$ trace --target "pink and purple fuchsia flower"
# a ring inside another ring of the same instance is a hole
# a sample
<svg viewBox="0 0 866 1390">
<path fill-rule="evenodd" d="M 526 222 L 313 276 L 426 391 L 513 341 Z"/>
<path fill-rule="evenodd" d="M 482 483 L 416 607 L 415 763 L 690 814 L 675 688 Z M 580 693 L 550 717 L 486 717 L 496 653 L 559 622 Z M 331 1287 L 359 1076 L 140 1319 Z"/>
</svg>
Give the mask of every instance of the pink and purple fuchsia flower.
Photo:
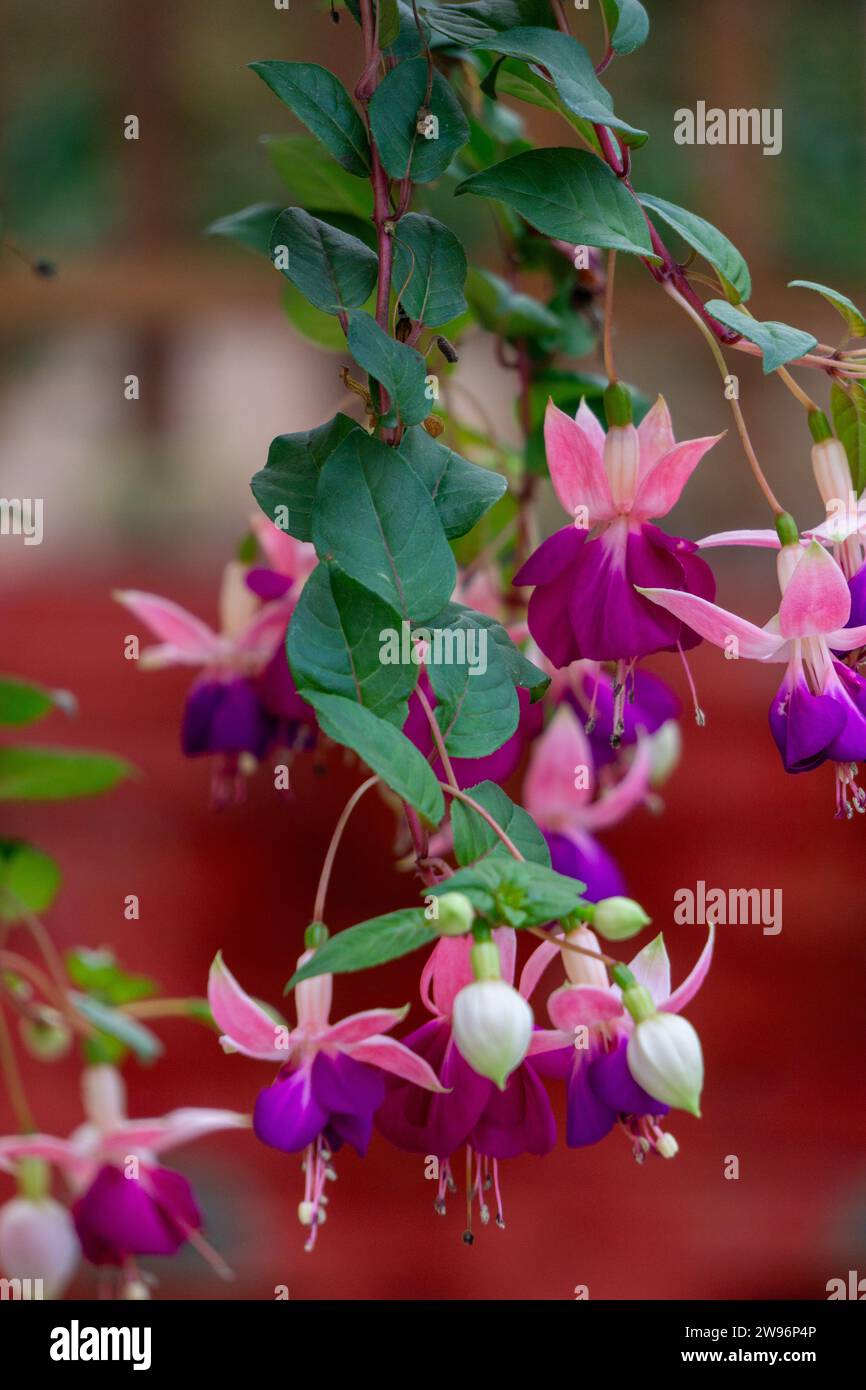
<svg viewBox="0 0 866 1390">
<path fill-rule="evenodd" d="M 139 1280 L 137 1261 L 141 1255 L 173 1256 L 187 1241 L 194 1245 L 222 1276 L 229 1271 L 201 1235 L 203 1219 L 191 1187 L 182 1175 L 159 1165 L 157 1156 L 171 1148 L 219 1131 L 249 1127 L 248 1117 L 232 1111 L 192 1107 L 177 1110 L 157 1119 L 131 1120 L 126 1117 L 124 1084 L 116 1068 L 104 1064 L 86 1068 L 81 1079 L 85 1121 L 67 1140 L 39 1134 L 0 1138 L 0 1167 L 14 1172 L 15 1166 L 35 1159 L 59 1168 L 75 1195 L 71 1214 L 82 1253 L 93 1265 L 119 1268 L 126 1283 Z M 55 1216 L 52 1222 L 51 1247 L 56 1262 L 67 1249 L 68 1238 Z M 64 1279 L 72 1273 L 67 1252 Z"/>
<path fill-rule="evenodd" d="M 280 1065 L 275 1081 L 259 1093 L 254 1107 L 253 1127 L 258 1140 L 283 1152 L 304 1154 L 305 1190 L 298 1217 L 311 1231 L 305 1248 L 314 1249 L 318 1227 L 326 1220 L 326 1183 L 333 1174 L 331 1155 L 347 1142 L 363 1157 L 370 1141 L 373 1117 L 385 1096 L 383 1072 L 398 1076 L 415 1088 L 441 1092 L 443 1088 L 429 1064 L 404 1044 L 384 1035 L 405 1017 L 407 1009 L 373 1009 L 329 1023 L 333 976 L 324 973 L 298 983 L 295 990 L 297 1025 L 294 1029 L 271 1014 L 243 990 L 219 955 L 210 969 L 208 997 L 214 1019 L 222 1031 L 220 1041 L 225 1051 Z M 306 951 L 298 961 L 299 970 L 313 957 L 313 950 Z"/>
<path fill-rule="evenodd" d="M 866 644 L 866 627 L 848 627 L 852 599 L 844 574 L 829 553 L 815 540 L 804 547 L 796 538 L 782 545 L 776 562 L 782 601 L 777 613 L 762 628 L 697 596 L 666 589 L 646 589 L 643 596 L 688 623 L 705 638 L 733 655 L 770 663 L 785 663 L 785 675 L 769 710 L 770 727 L 786 771 L 796 773 L 812 770 L 828 760 L 835 764 L 837 816 L 849 816 L 866 809 L 866 795 L 857 782 L 857 763 L 866 757 L 866 683 L 860 674 L 842 663 L 833 653 L 856 650 Z"/>
<path fill-rule="evenodd" d="M 635 588 L 654 586 L 686 591 L 710 600 L 716 591 L 711 570 L 697 555 L 695 543 L 667 535 L 649 522 L 670 512 L 702 456 L 722 437 L 716 436 L 676 443 L 666 403 L 660 398 L 637 428 L 631 423 L 631 405 L 622 387 L 612 387 L 606 395 L 611 422 L 607 434 L 583 400 L 574 421 L 550 402 L 545 419 L 545 439 L 550 475 L 559 500 L 574 522 L 546 540 L 515 575 L 515 584 L 536 586 L 527 610 L 530 631 L 541 650 L 557 668 L 579 659 L 616 662 L 619 695 L 636 660 L 657 651 L 691 648 L 700 639 L 672 613 L 661 618 Z M 616 710 L 615 734 L 622 722 L 621 702 Z"/>
</svg>

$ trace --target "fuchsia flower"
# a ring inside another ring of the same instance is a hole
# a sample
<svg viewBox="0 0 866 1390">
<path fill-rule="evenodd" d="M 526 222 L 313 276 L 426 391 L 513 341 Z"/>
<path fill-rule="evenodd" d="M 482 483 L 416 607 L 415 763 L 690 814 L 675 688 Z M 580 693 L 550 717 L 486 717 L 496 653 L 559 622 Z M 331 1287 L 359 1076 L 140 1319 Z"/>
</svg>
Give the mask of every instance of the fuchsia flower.
<svg viewBox="0 0 866 1390">
<path fill-rule="evenodd" d="M 715 587 L 711 570 L 697 556 L 695 543 L 667 535 L 649 522 L 670 512 L 699 461 L 721 435 L 675 443 L 668 409 L 661 396 L 640 424 L 612 424 L 607 433 L 583 400 L 574 421 L 550 401 L 545 418 L 545 438 L 549 470 L 556 494 L 573 521 L 545 541 L 516 574 L 514 584 L 536 586 L 528 607 L 529 628 L 540 649 L 559 668 L 581 658 L 628 663 L 657 651 L 694 646 L 699 639 L 673 613 L 662 616 L 635 590 L 635 586 L 662 586 L 713 598 Z"/>
<path fill-rule="evenodd" d="M 614 825 L 645 801 L 649 792 L 652 763 L 649 741 L 643 737 L 637 744 L 632 761 L 619 781 L 596 797 L 598 787 L 592 746 L 570 704 L 563 702 L 533 749 L 523 786 L 522 803 L 542 830 L 550 849 L 553 868 L 586 884 L 585 895 L 589 901 L 625 894 L 624 878 L 614 860 L 594 838 L 595 832 Z"/>
<path fill-rule="evenodd" d="M 278 590 L 273 600 L 263 603 L 247 582 L 251 572 L 237 560 L 225 567 L 220 598 L 220 633 L 170 600 L 138 591 L 121 591 L 115 596 L 160 639 L 160 644 L 142 652 L 142 669 L 159 669 L 173 665 L 202 666 L 203 672 L 188 692 L 182 723 L 182 748 L 185 755 L 218 754 L 226 761 L 215 789 L 222 800 L 244 754 L 260 761 L 279 740 L 291 747 L 303 726 L 314 725 L 314 712 L 299 697 L 290 674 L 284 650 L 286 629 L 303 581 L 309 572 L 308 546 L 296 542 L 271 527 L 270 548 L 281 547 L 282 563 L 288 563 L 284 543 L 295 556 L 297 580 L 287 595 L 288 578 L 277 574 Z"/>
<path fill-rule="evenodd" d="M 66 1140 L 40 1134 L 0 1139 L 0 1166 L 7 1167 L 31 1156 L 60 1167 L 77 1196 L 71 1212 L 84 1255 L 95 1265 L 127 1266 L 138 1255 L 173 1255 L 188 1239 L 224 1269 L 199 1235 L 203 1221 L 191 1187 L 183 1176 L 156 1163 L 157 1156 L 170 1148 L 218 1131 L 248 1126 L 248 1117 L 225 1109 L 183 1108 L 159 1118 L 139 1120 L 126 1119 L 124 1085 L 119 1072 L 113 1066 L 101 1065 L 85 1068 L 81 1083 L 86 1122 Z"/>
<path fill-rule="evenodd" d="M 740 657 L 786 664 L 786 673 L 769 710 L 770 727 L 787 772 L 809 771 L 829 759 L 837 764 L 837 814 L 851 816 L 855 810 L 866 809 L 866 794 L 856 783 L 856 762 L 866 757 L 866 683 L 859 674 L 833 657 L 833 651 L 852 651 L 866 644 L 866 627 L 847 627 L 852 599 L 842 570 L 816 540 L 805 548 L 796 542 L 780 547 L 777 568 L 782 601 L 777 614 L 762 628 L 695 595 L 660 588 L 642 590 L 646 598 L 682 619 L 708 640 Z"/>
<path fill-rule="evenodd" d="M 351 1015 L 334 1024 L 329 1023 L 333 977 L 326 973 L 300 982 L 294 989 L 298 1023 L 293 1030 L 246 994 L 218 954 L 211 968 L 207 991 L 212 1013 L 222 1032 L 220 1040 L 224 1050 L 281 1065 L 274 1083 L 260 1092 L 254 1106 L 253 1128 L 260 1141 L 283 1152 L 305 1152 L 306 1191 L 299 1212 L 302 1223 L 312 1228 L 306 1249 L 314 1247 L 317 1227 L 324 1222 L 325 1187 L 332 1153 L 348 1142 L 363 1157 L 372 1133 L 372 1117 L 386 1095 L 382 1071 L 396 1075 L 412 1087 L 438 1092 L 444 1089 L 429 1064 L 403 1043 L 383 1035 L 403 1019 L 409 1009 L 374 1009 Z M 314 953 L 308 950 L 298 960 L 299 969 Z"/>
<path fill-rule="evenodd" d="M 476 1154 L 476 1174 L 468 1200 L 478 1195 L 483 1221 L 487 1212 L 483 1195 L 489 1176 L 495 1189 L 498 1225 L 504 1225 L 497 1161 L 527 1153 L 543 1156 L 553 1148 L 557 1134 L 549 1098 L 529 1059 L 545 1047 L 540 1032 L 533 1033 L 526 1058 L 510 1075 L 503 1090 L 474 1071 L 458 1050 L 451 1031 L 454 1002 L 459 992 L 472 983 L 471 936 L 443 937 L 432 950 L 421 977 L 421 1000 L 434 1017 L 407 1037 L 404 1043 L 429 1064 L 447 1091 L 426 1094 L 399 1082 L 389 1082 L 387 1095 L 375 1118 L 376 1127 L 393 1145 L 406 1151 L 437 1156 L 441 1161 L 436 1206 L 442 1213 L 447 1189 L 454 1187 L 450 1159 L 463 1144 Z M 492 933 L 500 951 L 502 978 L 511 985 L 515 969 L 515 932 L 503 927 Z"/>
<path fill-rule="evenodd" d="M 657 1122 L 670 1108 L 640 1085 L 630 1070 L 628 1045 L 636 1026 L 623 1006 L 621 989 L 609 983 L 605 963 L 561 948 L 556 942 L 543 942 L 528 960 L 521 979 L 521 991 L 530 997 L 551 959 L 561 953 L 570 982 L 555 990 L 548 998 L 547 1010 L 555 1029 L 536 1034 L 540 1070 L 567 1079 L 567 1145 L 579 1148 L 600 1141 L 619 1120 L 639 1159 L 651 1150 L 669 1158 L 677 1152 L 674 1139 L 661 1131 Z M 712 957 L 715 928 L 710 926 L 706 945 L 689 976 L 672 992 L 670 963 L 661 933 L 628 963 L 637 983 L 647 989 L 659 1012 L 677 1014 L 694 998 L 707 974 Z M 589 950 L 598 951 L 598 941 L 588 928 L 581 928 L 567 938 Z"/>
</svg>

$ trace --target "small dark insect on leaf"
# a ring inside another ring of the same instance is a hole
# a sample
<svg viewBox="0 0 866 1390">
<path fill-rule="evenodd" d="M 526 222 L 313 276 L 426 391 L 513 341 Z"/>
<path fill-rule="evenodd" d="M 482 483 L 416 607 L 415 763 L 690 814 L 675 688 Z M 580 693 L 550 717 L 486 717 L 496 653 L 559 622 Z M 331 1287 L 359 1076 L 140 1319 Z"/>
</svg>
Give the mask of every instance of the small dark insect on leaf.
<svg viewBox="0 0 866 1390">
<path fill-rule="evenodd" d="M 45 258 L 39 258 L 32 263 L 32 270 L 34 274 L 42 278 L 53 278 L 57 273 L 57 265 L 52 261 Z"/>
<path fill-rule="evenodd" d="M 459 360 L 459 355 L 456 349 L 445 336 L 439 335 L 436 339 L 437 346 L 447 361 L 452 364 L 456 364 Z"/>
<path fill-rule="evenodd" d="M 334 7 L 332 3 L 330 11 L 330 15 L 331 21 L 335 24 L 340 24 L 340 14 Z"/>
</svg>

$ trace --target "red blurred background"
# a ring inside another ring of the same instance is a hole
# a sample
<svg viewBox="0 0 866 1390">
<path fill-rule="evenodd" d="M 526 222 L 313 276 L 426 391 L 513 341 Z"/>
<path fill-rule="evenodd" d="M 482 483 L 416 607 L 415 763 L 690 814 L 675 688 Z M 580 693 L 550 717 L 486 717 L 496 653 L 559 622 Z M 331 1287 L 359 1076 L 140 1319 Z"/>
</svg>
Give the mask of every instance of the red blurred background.
<svg viewBox="0 0 866 1390">
<path fill-rule="evenodd" d="M 358 67 L 348 23 L 335 32 L 312 2 L 284 14 L 230 0 L 75 1 L 51 16 L 52 44 L 40 8 L 8 0 L 9 37 L 3 56 L 3 178 L 10 229 L 31 254 L 56 255 L 62 274 L 48 285 L 2 258 L 0 465 L 3 495 L 45 497 L 47 538 L 41 547 L 4 546 L 3 670 L 76 692 L 80 717 L 53 716 L 32 738 L 109 749 L 130 758 L 139 775 L 108 796 L 80 803 L 3 806 L 2 832 L 29 837 L 60 860 L 65 883 L 46 921 L 59 945 L 109 945 L 128 969 L 153 974 L 171 996 L 203 993 L 209 963 L 218 948 L 249 991 L 278 1002 L 309 919 L 321 859 L 337 814 L 363 773 L 340 755 L 298 758 L 287 798 L 262 773 L 238 810 L 210 811 L 207 765 L 181 759 L 178 732 L 186 676 L 142 673 L 123 657 L 123 637 L 135 628 L 109 595 L 126 586 L 165 593 L 213 622 L 220 569 L 250 514 L 248 483 L 276 433 L 310 427 L 331 415 L 342 394 L 335 361 L 296 338 L 281 314 L 270 268 L 199 235 L 209 218 L 278 193 L 255 136 L 291 123 L 243 65 L 261 56 L 333 60 L 347 84 Z M 605 838 L 668 943 L 678 980 L 701 950 L 704 928 L 673 925 L 673 892 L 703 879 L 708 886 L 783 889 L 783 932 L 765 937 L 758 926 L 721 927 L 714 967 L 690 1014 L 703 1038 L 708 1074 L 702 1121 L 675 1117 L 678 1158 L 637 1167 L 617 1134 L 592 1149 L 505 1164 L 506 1232 L 486 1228 L 467 1249 L 460 1197 L 438 1218 L 421 1157 L 398 1154 L 376 1138 L 365 1162 L 344 1153 L 316 1253 L 306 1256 L 297 1217 L 300 1165 L 241 1134 L 212 1138 L 170 1157 L 197 1187 L 211 1238 L 237 1272 L 234 1284 L 220 1284 L 194 1253 L 154 1262 L 165 1297 L 271 1298 L 280 1284 L 296 1299 L 570 1299 L 581 1284 L 596 1298 L 824 1297 L 826 1280 L 866 1266 L 866 1118 L 861 1098 L 864 966 L 860 875 L 866 826 L 834 822 L 831 774 L 783 775 L 765 721 L 776 672 L 699 649 L 693 663 L 708 727 L 684 721 L 685 752 L 657 817 L 641 811 Z M 610 85 L 629 120 L 652 129 L 638 185 L 696 208 L 727 231 L 749 256 L 758 313 L 836 334 L 832 310 L 782 288 L 795 274 L 836 285 L 863 303 L 862 3 L 648 3 L 654 32 L 646 51 L 610 70 Z M 617 271 L 617 358 L 621 373 L 651 394 L 664 389 L 680 437 L 719 431 L 730 424 L 710 356 L 637 265 Z M 127 1066 L 131 1113 L 145 1116 L 188 1103 L 249 1108 L 269 1066 L 221 1054 L 213 1033 L 190 1021 L 158 1024 L 167 1055 L 152 1067 Z M 415 886 L 392 869 L 393 813 L 372 795 L 361 803 L 342 845 L 327 910 L 333 929 L 414 900 Z M 770 479 L 804 522 L 818 515 L 801 412 L 756 362 L 737 356 L 743 408 Z M 699 469 L 669 525 L 683 535 L 766 521 L 732 432 Z M 752 148 L 701 150 L 673 146 L 673 110 L 702 98 L 721 105 L 785 106 L 785 147 L 775 160 Z M 408 1027 L 421 1022 L 416 958 L 337 983 L 336 1015 L 376 1004 L 414 1004 Z M 714 554 L 722 601 L 763 623 L 775 604 L 770 556 Z M 80 1121 L 76 1062 L 23 1064 L 40 1125 L 62 1135 Z M 511 384 L 483 343 L 470 347 L 460 369 L 497 419 L 509 420 Z M 120 137 L 125 112 L 140 112 L 145 139 L 134 147 Z M 141 374 L 142 402 L 122 400 L 125 373 Z M 124 920 L 123 900 L 140 895 L 140 921 Z M 678 662 L 655 664 L 685 694 Z M 90 1297 L 96 1284 L 85 1272 L 71 1291 Z M 739 1158 L 739 1180 L 723 1176 L 730 1155 Z M 475 254 L 494 256 L 477 225 Z M 562 138 L 541 120 L 539 139 Z M 0 1098 L 0 1133 L 12 1122 Z"/>
</svg>

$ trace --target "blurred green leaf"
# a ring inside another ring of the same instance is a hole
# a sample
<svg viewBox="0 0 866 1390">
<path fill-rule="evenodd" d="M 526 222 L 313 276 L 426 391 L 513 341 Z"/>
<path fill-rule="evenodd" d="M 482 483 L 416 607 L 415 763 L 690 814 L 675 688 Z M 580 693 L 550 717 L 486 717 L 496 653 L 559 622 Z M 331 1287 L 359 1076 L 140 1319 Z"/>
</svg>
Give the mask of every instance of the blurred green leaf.
<svg viewBox="0 0 866 1390">
<path fill-rule="evenodd" d="M 267 153 L 277 171 L 299 202 L 309 211 L 339 211 L 367 219 L 372 215 L 373 197 L 370 183 L 350 175 L 323 151 L 316 140 L 309 136 L 263 137 Z"/>
<path fill-rule="evenodd" d="M 866 487 L 866 390 L 860 382 L 849 381 L 844 388 L 835 382 L 831 389 L 831 407 L 835 431 L 846 451 L 854 488 L 859 496 Z"/>
<path fill-rule="evenodd" d="M 23 726 L 36 721 L 55 708 L 60 707 L 68 713 L 75 713 L 75 699 L 67 692 L 50 690 L 44 687 L 12 677 L 0 677 L 0 725 Z"/>
<path fill-rule="evenodd" d="M 57 749 L 7 746 L 0 748 L 0 800 L 53 800 L 97 794 L 112 788 L 132 771 L 130 765 L 118 758 L 106 754 Z"/>
<path fill-rule="evenodd" d="M 269 257 L 271 234 L 274 223 L 282 210 L 282 204 L 260 202 L 215 220 L 205 230 L 206 235 L 217 235 L 237 242 L 260 254 Z"/>
<path fill-rule="evenodd" d="M 33 846 L 18 840 L 0 840 L 0 921 L 11 923 L 21 918 L 23 908 L 37 914 L 49 909 L 56 895 L 61 877 L 59 867 L 51 857 Z"/>
<path fill-rule="evenodd" d="M 108 1005 L 116 1007 L 142 999 L 151 997 L 158 993 L 158 984 L 148 976 L 131 974 L 121 967 L 113 953 L 105 949 L 93 949 L 82 946 L 73 948 L 66 953 L 65 960 L 66 968 L 73 983 L 86 994 L 91 995 Z"/>
</svg>

